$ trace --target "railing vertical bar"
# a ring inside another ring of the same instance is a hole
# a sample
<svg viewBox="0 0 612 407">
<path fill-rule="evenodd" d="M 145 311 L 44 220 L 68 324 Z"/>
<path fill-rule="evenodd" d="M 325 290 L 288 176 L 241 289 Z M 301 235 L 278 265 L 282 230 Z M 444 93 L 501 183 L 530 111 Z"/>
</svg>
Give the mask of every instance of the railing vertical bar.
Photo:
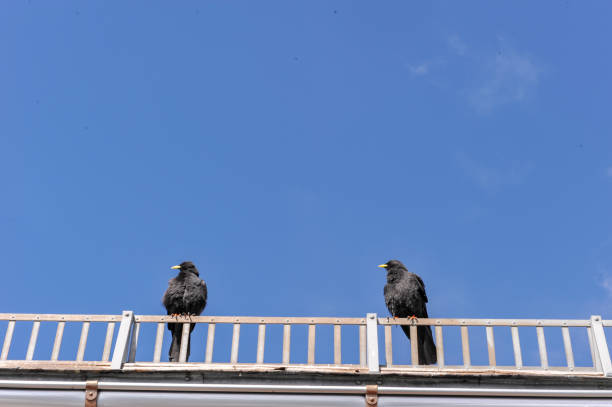
<svg viewBox="0 0 612 407">
<path fill-rule="evenodd" d="M 496 367 L 496 356 L 495 347 L 494 334 L 493 327 L 491 326 L 487 326 L 486 329 L 486 336 L 488 351 L 489 366 L 492 367 Z"/>
<path fill-rule="evenodd" d="M 181 338 L 181 342 L 179 356 L 179 363 L 185 363 L 188 357 L 187 352 L 189 348 L 190 333 L 191 323 L 184 322 L 182 326 Z"/>
<path fill-rule="evenodd" d="M 131 363 L 135 362 L 135 358 L 137 350 L 139 337 L 140 323 L 141 322 L 135 322 L 133 327 L 128 357 L 128 362 Z"/>
<path fill-rule="evenodd" d="M 311 323 L 308 327 L 308 350 L 307 361 L 308 365 L 314 365 L 315 363 L 315 354 L 316 332 L 316 325 Z M 361 347 L 361 342 L 360 345 Z"/>
<path fill-rule="evenodd" d="M 7 360 L 9 352 L 13 334 L 14 332 L 15 322 L 14 320 L 8 322 L 7 330 L 5 334 L 5 337 L 3 345 L 2 352 L 0 356 L 0 360 Z"/>
<path fill-rule="evenodd" d="M 51 360 L 52 361 L 57 361 L 58 359 L 64 331 L 65 323 L 64 321 L 59 321 L 58 324 L 56 331 L 56 334 L 52 351 Z"/>
<path fill-rule="evenodd" d="M 593 336 L 592 331 L 592 326 L 591 328 L 590 326 L 586 328 L 588 337 L 590 351 L 593 364 L 593 366 L 595 370 L 600 371 L 601 369 L 601 365 L 597 356 L 596 351 L 596 345 L 595 345 Z"/>
<path fill-rule="evenodd" d="M 367 359 L 366 336 L 366 326 L 364 325 L 360 325 L 359 328 L 359 348 L 360 362 L 360 366 L 363 367 L 367 366 Z"/>
<path fill-rule="evenodd" d="M 437 362 L 439 367 L 442 368 L 445 366 L 444 351 L 443 336 L 443 330 L 442 326 L 435 326 L 436 344 L 437 358 Z"/>
<path fill-rule="evenodd" d="M 259 324 L 258 329 L 257 353 L 256 358 L 256 363 L 259 364 L 263 364 L 264 362 L 265 339 L 266 331 L 266 325 L 264 324 Z"/>
<path fill-rule="evenodd" d="M 419 364 L 418 347 L 418 335 L 417 326 L 415 325 L 411 325 L 409 330 L 410 334 L 411 356 L 411 362 L 412 366 L 416 366 Z"/>
<path fill-rule="evenodd" d="M 163 339 L 165 327 L 163 322 L 161 322 L 157 324 L 156 336 L 154 348 L 153 362 L 157 363 L 161 361 L 161 356 L 163 343 Z"/>
<path fill-rule="evenodd" d="M 573 372 L 575 365 L 572 347 L 571 340 L 568 327 L 562 327 L 562 334 L 565 351 L 567 364 L 569 370 Z"/>
<path fill-rule="evenodd" d="M 590 319 L 591 321 L 592 336 L 595 344 L 597 357 L 598 363 L 599 361 L 600 371 L 607 377 L 612 377 L 612 362 L 610 355 L 604 330 L 601 316 L 597 315 L 592 315 Z"/>
<path fill-rule="evenodd" d="M 287 324 L 286 323 L 283 327 L 283 340 L 282 359 L 282 363 L 285 364 L 289 364 L 290 360 L 290 354 L 291 332 L 291 325 Z"/>
<path fill-rule="evenodd" d="M 35 350 L 38 334 L 40 326 L 40 321 L 34 321 L 30 338 L 29 344 L 27 349 L 26 360 L 29 361 L 33 359 L 33 355 Z"/>
<path fill-rule="evenodd" d="M 468 368 L 469 367 L 471 366 L 471 358 L 469 342 L 469 336 L 468 327 L 466 326 L 461 326 L 462 351 L 464 367 Z"/>
<path fill-rule="evenodd" d="M 83 322 L 79 344 L 77 352 L 76 361 L 79 362 L 83 361 L 87 342 L 89 329 L 90 325 L 90 322 L 86 321 L 84 322 Z"/>
<path fill-rule="evenodd" d="M 542 326 L 536 327 L 538 344 L 540 359 L 542 368 L 547 369 L 549 368 L 548 359 L 546 346 L 545 339 L 544 330 Z"/>
<path fill-rule="evenodd" d="M 339 365 L 341 364 L 341 325 L 334 325 L 334 364 Z"/>
<path fill-rule="evenodd" d="M 214 345 L 215 331 L 216 324 L 212 323 L 209 323 L 208 326 L 207 340 L 206 344 L 205 359 L 205 363 L 212 363 L 213 349 Z"/>
<path fill-rule="evenodd" d="M 107 326 L 107 328 L 105 340 L 102 357 L 102 361 L 104 362 L 108 362 L 110 358 L 113 336 L 114 336 L 115 322 L 109 322 Z"/>
<path fill-rule="evenodd" d="M 392 326 L 390 325 L 385 325 L 384 327 L 385 343 L 385 352 L 386 366 L 390 368 L 393 364 L 392 349 Z"/>
<path fill-rule="evenodd" d="M 232 364 L 236 364 L 238 361 L 239 342 L 240 336 L 240 324 L 236 322 L 233 326 L 233 330 L 231 350 L 230 361 Z"/>
<path fill-rule="evenodd" d="M 522 355 L 520 345 L 520 341 L 518 327 L 516 326 L 512 326 L 511 329 L 512 340 L 514 353 L 515 362 L 515 366 L 519 369 L 521 369 L 523 365 L 522 359 Z"/>
</svg>

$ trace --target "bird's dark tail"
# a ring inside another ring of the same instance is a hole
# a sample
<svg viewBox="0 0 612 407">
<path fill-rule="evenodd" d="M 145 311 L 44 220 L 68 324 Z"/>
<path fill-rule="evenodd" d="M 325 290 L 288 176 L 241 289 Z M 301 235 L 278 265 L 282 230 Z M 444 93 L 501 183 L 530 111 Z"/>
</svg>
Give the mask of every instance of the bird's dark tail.
<svg viewBox="0 0 612 407">
<path fill-rule="evenodd" d="M 172 340 L 171 345 L 169 351 L 169 362 L 179 362 L 180 355 L 180 351 L 182 340 L 182 324 L 178 323 L 169 323 L 168 328 L 172 334 Z M 190 332 L 188 338 L 188 342 L 186 356 L 186 361 L 190 360 L 189 359 L 190 353 L 190 336 L 195 326 L 193 322 L 190 326 Z"/>
<path fill-rule="evenodd" d="M 426 365 L 435 364 L 437 361 L 437 354 L 430 326 L 421 325 L 417 327 L 418 349 L 419 364 Z M 408 338 L 410 338 L 410 326 L 405 325 L 400 326 Z"/>
</svg>

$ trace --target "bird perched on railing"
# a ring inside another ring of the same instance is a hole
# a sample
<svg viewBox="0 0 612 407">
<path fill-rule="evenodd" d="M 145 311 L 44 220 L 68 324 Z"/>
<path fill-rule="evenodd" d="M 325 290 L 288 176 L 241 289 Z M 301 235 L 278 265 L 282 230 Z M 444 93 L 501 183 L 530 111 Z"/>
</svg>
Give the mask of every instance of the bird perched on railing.
<svg viewBox="0 0 612 407">
<path fill-rule="evenodd" d="M 177 276 L 169 280 L 168 287 L 162 299 L 163 304 L 167 310 L 167 314 L 173 316 L 196 316 L 200 315 L 206 306 L 207 296 L 207 287 L 204 281 L 199 278 L 199 272 L 192 262 L 187 261 L 170 268 L 180 270 Z M 170 362 L 179 362 L 182 333 L 182 323 L 168 323 L 168 328 L 172 333 L 172 341 L 169 353 L 169 358 Z M 188 343 L 186 358 L 188 361 L 190 350 L 190 343 Z M 196 325 L 191 322 L 189 336 Z"/>
<path fill-rule="evenodd" d="M 391 260 L 386 263 L 378 266 L 386 269 L 387 273 L 387 283 L 384 288 L 385 302 L 389 311 L 394 318 L 404 318 L 408 317 L 412 319 L 423 318 L 428 318 L 426 304 L 428 300 L 425 290 L 425 286 L 421 278 L 416 274 L 409 272 L 405 266 L 398 260 Z M 419 325 L 417 328 L 418 348 L 418 354 L 419 364 L 435 364 L 437 360 L 436 349 L 433 339 L 430 326 Z M 403 324 L 401 328 L 410 340 L 409 326 Z"/>
</svg>

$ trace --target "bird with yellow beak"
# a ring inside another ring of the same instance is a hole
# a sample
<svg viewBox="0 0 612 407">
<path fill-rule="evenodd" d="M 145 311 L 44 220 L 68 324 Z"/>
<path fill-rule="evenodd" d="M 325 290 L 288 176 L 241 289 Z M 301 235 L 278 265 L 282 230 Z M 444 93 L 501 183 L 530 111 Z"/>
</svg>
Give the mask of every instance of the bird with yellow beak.
<svg viewBox="0 0 612 407">
<path fill-rule="evenodd" d="M 199 272 L 194 264 L 189 260 L 178 265 L 170 267 L 173 270 L 179 270 L 177 276 L 169 280 L 168 287 L 162 299 L 162 302 L 166 309 L 168 315 L 175 316 L 181 315 L 196 316 L 201 314 L 205 307 L 207 302 L 207 288 L 206 284 L 199 276 Z M 176 323 L 168 323 L 168 328 L 172 333 L 172 341 L 169 353 L 169 361 L 174 362 L 179 362 L 182 333 L 182 324 Z M 193 322 L 190 326 L 190 335 L 196 325 Z M 188 360 L 190 349 L 190 343 L 188 346 L 186 360 Z"/>
<path fill-rule="evenodd" d="M 389 311 L 394 318 L 408 318 L 416 320 L 418 318 L 428 318 L 426 304 L 428 300 L 425 290 L 425 286 L 422 279 L 416 274 L 409 272 L 402 262 L 398 260 L 391 260 L 386 263 L 378 266 L 385 269 L 387 273 L 387 282 L 384 288 L 384 296 L 386 305 Z M 436 348 L 434 343 L 430 326 L 420 325 L 417 328 L 418 354 L 418 364 L 434 364 L 437 360 Z M 409 325 L 401 325 L 402 330 L 410 340 Z"/>
</svg>

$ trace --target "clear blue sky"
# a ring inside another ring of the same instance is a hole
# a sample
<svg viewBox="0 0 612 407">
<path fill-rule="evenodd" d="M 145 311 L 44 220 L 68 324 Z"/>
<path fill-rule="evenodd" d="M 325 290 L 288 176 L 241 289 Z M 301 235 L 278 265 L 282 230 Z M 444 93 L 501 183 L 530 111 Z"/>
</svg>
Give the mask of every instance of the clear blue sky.
<svg viewBox="0 0 612 407">
<path fill-rule="evenodd" d="M 160 298 L 173 272 L 168 267 L 187 259 L 195 262 L 209 286 L 208 315 L 326 315 L 361 316 L 371 312 L 387 315 L 382 295 L 385 274 L 375 266 L 396 257 L 424 279 L 430 299 L 429 314 L 442 317 L 609 317 L 612 303 L 612 89 L 610 2 L 475 2 L 263 1 L 165 2 L 58 2 L 4 0 L 0 17 L 0 223 L 0 261 L 5 276 L 0 301 L 1 312 L 118 313 L 127 308 L 141 314 L 163 314 Z"/>
</svg>

